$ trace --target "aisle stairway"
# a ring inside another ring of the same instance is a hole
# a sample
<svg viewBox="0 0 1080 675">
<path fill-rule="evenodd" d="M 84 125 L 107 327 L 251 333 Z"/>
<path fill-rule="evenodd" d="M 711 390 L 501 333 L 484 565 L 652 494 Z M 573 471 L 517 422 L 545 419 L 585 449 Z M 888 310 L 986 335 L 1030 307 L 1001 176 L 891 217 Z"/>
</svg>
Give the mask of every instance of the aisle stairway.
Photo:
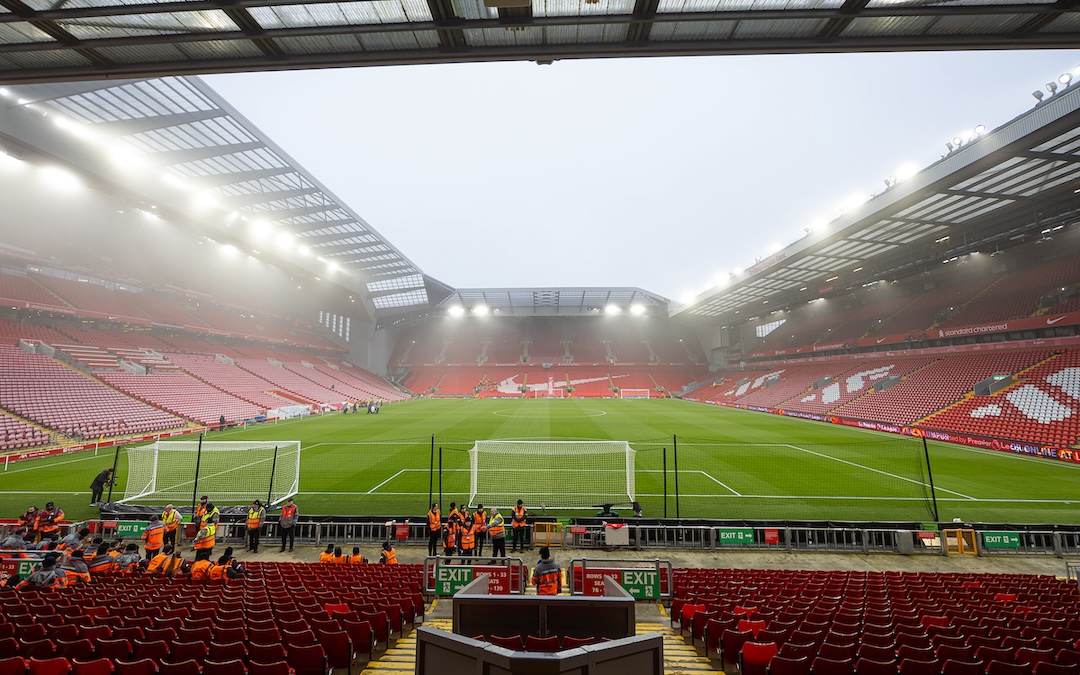
<svg viewBox="0 0 1080 675">
<path fill-rule="evenodd" d="M 637 626 L 637 634 L 656 633 L 663 637 L 664 651 L 665 675 L 681 675 L 685 673 L 720 672 L 719 661 L 711 662 L 708 658 L 703 656 L 671 627 L 668 621 L 638 621 Z M 369 664 L 361 671 L 361 675 L 388 675 L 414 672 L 416 652 L 416 631 L 408 633 L 383 654 Z M 450 632 L 452 628 L 452 618 L 426 619 L 423 625 Z"/>
</svg>

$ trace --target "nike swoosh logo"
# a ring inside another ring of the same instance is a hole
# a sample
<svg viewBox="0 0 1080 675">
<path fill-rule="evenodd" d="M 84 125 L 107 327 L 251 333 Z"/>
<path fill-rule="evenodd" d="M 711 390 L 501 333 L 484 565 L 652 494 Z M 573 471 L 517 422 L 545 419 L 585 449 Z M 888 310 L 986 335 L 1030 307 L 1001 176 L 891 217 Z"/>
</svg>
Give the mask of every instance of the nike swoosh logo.
<svg viewBox="0 0 1080 675">
<path fill-rule="evenodd" d="M 885 339 L 886 338 L 880 338 L 876 340 L 877 345 L 878 344 L 882 343 Z"/>
<path fill-rule="evenodd" d="M 1062 316 L 1054 319 L 1047 319 L 1046 321 L 1047 325 L 1052 325 L 1064 319 L 1066 317 Z"/>
</svg>

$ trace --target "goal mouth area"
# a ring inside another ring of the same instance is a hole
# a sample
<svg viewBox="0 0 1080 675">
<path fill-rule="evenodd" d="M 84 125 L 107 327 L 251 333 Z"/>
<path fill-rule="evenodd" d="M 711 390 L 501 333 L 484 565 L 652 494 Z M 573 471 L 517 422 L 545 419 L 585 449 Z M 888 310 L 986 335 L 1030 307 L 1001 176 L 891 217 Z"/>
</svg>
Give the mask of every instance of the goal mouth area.
<svg viewBox="0 0 1080 675">
<path fill-rule="evenodd" d="M 477 440 L 469 451 L 470 489 L 469 503 L 513 504 L 519 499 L 527 502 L 528 509 L 542 503 L 545 510 L 574 510 L 591 509 L 596 504 L 635 502 L 635 451 L 627 441 L 598 440 L 509 440 Z"/>
</svg>

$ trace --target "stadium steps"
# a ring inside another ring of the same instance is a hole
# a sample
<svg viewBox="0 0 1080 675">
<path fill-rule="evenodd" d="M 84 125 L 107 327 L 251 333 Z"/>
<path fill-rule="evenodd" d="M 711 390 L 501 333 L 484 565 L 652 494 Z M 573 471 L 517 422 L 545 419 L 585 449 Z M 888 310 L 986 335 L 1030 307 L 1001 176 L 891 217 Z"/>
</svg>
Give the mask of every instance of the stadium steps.
<svg viewBox="0 0 1080 675">
<path fill-rule="evenodd" d="M 717 672 L 719 661 L 713 662 L 707 657 L 701 655 L 664 621 L 656 622 L 637 622 L 637 635 L 656 633 L 663 637 L 664 671 L 665 675 L 678 675 L 684 673 Z M 413 631 L 398 641 L 375 660 L 368 663 L 361 672 L 361 675 L 373 675 L 415 672 L 416 648 L 416 633 Z M 452 632 L 452 618 L 447 618 L 425 620 L 425 626 L 448 632 Z"/>
<path fill-rule="evenodd" d="M 991 291 L 999 283 L 1005 279 L 1005 275 L 1003 275 L 990 284 L 984 287 L 977 293 L 969 298 L 955 309 L 945 321 L 961 316 L 966 309 L 972 304 L 979 300 L 983 295 Z M 928 332 L 936 328 L 944 322 L 935 320 L 927 330 Z"/>
</svg>

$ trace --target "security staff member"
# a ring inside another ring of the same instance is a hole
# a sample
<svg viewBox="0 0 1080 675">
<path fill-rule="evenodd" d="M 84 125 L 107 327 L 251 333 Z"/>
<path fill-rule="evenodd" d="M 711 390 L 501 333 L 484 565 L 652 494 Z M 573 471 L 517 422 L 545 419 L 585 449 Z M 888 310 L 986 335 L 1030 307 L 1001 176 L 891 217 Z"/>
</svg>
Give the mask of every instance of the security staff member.
<svg viewBox="0 0 1080 675">
<path fill-rule="evenodd" d="M 476 539 L 475 554 L 478 557 L 483 555 L 483 546 L 486 536 L 487 513 L 482 504 L 478 504 L 476 509 L 473 514 L 474 530 Z"/>
<path fill-rule="evenodd" d="M 505 533 L 504 520 L 497 507 L 492 507 L 490 516 L 487 525 L 487 533 L 490 535 L 492 543 L 492 553 L 493 557 L 506 557 L 505 542 Z"/>
<path fill-rule="evenodd" d="M 153 516 L 150 523 L 145 529 L 141 537 L 144 543 L 146 561 L 150 560 L 160 552 L 164 545 L 165 526 L 157 516 Z"/>
<path fill-rule="evenodd" d="M 209 560 L 216 542 L 216 536 L 217 524 L 209 522 L 204 522 L 194 541 L 193 547 L 197 553 L 205 551 L 206 559 Z"/>
<path fill-rule="evenodd" d="M 522 500 L 518 499 L 516 506 L 513 508 L 512 519 L 513 539 L 511 551 L 517 551 L 519 542 L 523 553 L 525 549 L 525 538 L 527 513 Z"/>
<path fill-rule="evenodd" d="M 161 515 L 160 519 L 165 528 L 163 540 L 164 545 L 176 546 L 178 528 L 182 521 L 182 515 L 170 504 L 165 507 Z"/>
<path fill-rule="evenodd" d="M 535 567 L 531 579 L 532 584 L 537 587 L 537 595 L 557 595 L 561 590 L 561 567 L 550 558 L 550 553 L 548 547 L 541 547 L 540 552 L 541 559 Z"/>
<path fill-rule="evenodd" d="M 380 554 L 380 563 L 382 564 L 393 565 L 398 564 L 396 552 L 389 542 L 384 542 L 382 546 L 382 551 Z"/>
<path fill-rule="evenodd" d="M 265 508 L 263 508 L 260 501 L 256 498 L 253 502 L 247 513 L 247 522 L 248 548 L 252 553 L 257 553 L 260 539 L 261 528 L 265 518 Z"/>
<path fill-rule="evenodd" d="M 441 515 L 437 503 L 432 503 L 431 507 L 427 515 L 427 525 L 429 530 L 428 553 L 429 556 L 436 556 L 437 552 L 438 542 L 441 529 Z"/>
</svg>

